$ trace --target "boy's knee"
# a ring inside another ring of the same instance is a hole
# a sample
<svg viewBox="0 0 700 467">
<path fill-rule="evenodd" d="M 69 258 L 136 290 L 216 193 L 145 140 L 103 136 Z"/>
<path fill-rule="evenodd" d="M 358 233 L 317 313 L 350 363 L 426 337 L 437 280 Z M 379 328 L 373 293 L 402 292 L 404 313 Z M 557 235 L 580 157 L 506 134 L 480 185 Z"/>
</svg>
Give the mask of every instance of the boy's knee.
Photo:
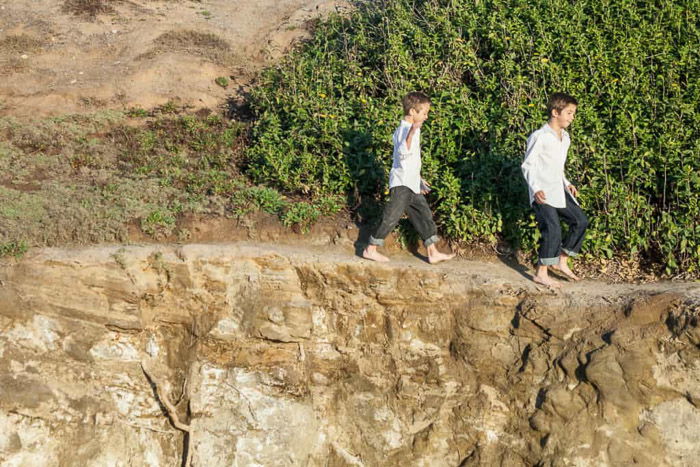
<svg viewBox="0 0 700 467">
<path fill-rule="evenodd" d="M 561 244 L 562 240 L 562 235 L 560 231 L 554 231 L 556 232 L 551 232 L 549 236 L 548 237 L 551 242 L 555 244 Z"/>
<path fill-rule="evenodd" d="M 588 217 L 584 214 L 582 214 L 580 218 L 580 219 L 577 220 L 577 224 L 579 228 L 583 230 L 587 228 L 589 225 L 589 221 Z"/>
<path fill-rule="evenodd" d="M 549 220 L 549 219 L 539 223 L 539 228 L 541 235 L 549 238 L 560 237 L 561 235 L 561 228 L 560 224 L 552 221 Z"/>
<path fill-rule="evenodd" d="M 539 230 L 543 241 L 550 243 L 558 244 L 561 243 L 562 237 L 561 227 L 554 228 L 554 226 L 548 226 Z"/>
</svg>

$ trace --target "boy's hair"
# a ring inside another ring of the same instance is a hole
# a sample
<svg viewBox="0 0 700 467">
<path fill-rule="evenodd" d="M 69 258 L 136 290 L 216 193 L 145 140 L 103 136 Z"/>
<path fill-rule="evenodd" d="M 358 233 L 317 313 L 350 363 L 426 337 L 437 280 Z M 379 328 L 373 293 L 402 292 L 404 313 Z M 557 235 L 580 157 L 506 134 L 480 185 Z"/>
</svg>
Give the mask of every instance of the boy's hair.
<svg viewBox="0 0 700 467">
<path fill-rule="evenodd" d="M 552 112 L 555 110 L 560 113 L 567 106 L 571 104 L 578 106 L 578 101 L 572 96 L 565 93 L 557 92 L 550 95 L 547 105 L 547 114 L 549 118 L 553 116 Z"/>
<path fill-rule="evenodd" d="M 411 109 L 418 110 L 418 105 L 431 104 L 431 100 L 424 92 L 415 91 L 407 94 L 402 100 L 404 115 L 409 115 Z"/>
</svg>

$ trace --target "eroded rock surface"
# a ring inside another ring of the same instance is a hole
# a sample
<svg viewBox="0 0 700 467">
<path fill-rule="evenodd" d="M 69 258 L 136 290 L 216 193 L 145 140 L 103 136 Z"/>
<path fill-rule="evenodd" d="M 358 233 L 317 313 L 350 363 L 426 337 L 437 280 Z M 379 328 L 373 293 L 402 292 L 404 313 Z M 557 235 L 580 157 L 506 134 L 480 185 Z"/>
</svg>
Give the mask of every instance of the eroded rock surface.
<svg viewBox="0 0 700 467">
<path fill-rule="evenodd" d="M 695 465 L 700 455 L 700 291 L 697 284 L 608 285 L 591 282 L 570 285 L 560 294 L 543 293 L 516 272 L 501 265 L 459 261 L 431 268 L 412 257 L 386 265 L 370 264 L 345 253 L 238 244 L 216 245 L 105 247 L 81 250 L 47 249 L 0 268 L 0 464 L 22 466 L 97 465 L 179 465 L 189 448 L 193 465 L 422 466 L 502 465 L 507 466 Z M 171 424 L 172 415 L 190 427 L 189 437 Z M 177 408 L 171 416 L 158 396 L 159 391 Z"/>
</svg>

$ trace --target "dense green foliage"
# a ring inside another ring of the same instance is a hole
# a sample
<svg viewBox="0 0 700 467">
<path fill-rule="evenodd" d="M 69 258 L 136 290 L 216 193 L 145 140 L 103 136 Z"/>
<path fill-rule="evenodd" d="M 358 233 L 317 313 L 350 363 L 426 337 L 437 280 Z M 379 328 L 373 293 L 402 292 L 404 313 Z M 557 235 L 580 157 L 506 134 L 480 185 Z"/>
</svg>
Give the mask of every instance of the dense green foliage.
<svg viewBox="0 0 700 467">
<path fill-rule="evenodd" d="M 314 37 L 279 66 L 264 73 L 251 101 L 256 117 L 248 156 L 249 170 L 257 180 L 312 196 L 343 192 L 353 204 L 383 196 L 391 161 L 391 135 L 401 116 L 400 97 L 410 90 L 424 90 L 434 99 L 433 112 L 423 131 L 423 175 L 435 187 L 431 199 L 443 235 L 455 240 L 496 242 L 500 237 L 527 251 L 533 251 L 537 236 L 520 167 L 527 135 L 543 124 L 545 99 L 550 92 L 563 91 L 576 95 L 582 105 L 570 130 L 573 143 L 567 167 L 567 177 L 579 186 L 581 201 L 592 222 L 584 250 L 600 257 L 618 255 L 662 264 L 668 273 L 683 267 L 697 272 L 700 260 L 700 0 L 583 0 L 572 2 L 541 0 L 388 0 L 362 3 L 348 18 L 338 16 L 318 25 Z"/>
</svg>

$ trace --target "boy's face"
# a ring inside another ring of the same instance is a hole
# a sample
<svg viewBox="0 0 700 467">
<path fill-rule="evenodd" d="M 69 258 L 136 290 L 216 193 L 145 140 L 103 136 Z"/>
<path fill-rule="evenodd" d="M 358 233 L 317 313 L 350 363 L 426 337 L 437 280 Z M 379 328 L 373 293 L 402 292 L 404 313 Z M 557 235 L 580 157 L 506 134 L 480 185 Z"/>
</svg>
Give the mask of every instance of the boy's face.
<svg viewBox="0 0 700 467">
<path fill-rule="evenodd" d="M 430 104 L 426 103 L 427 104 L 419 104 L 414 108 L 410 109 L 409 114 L 413 119 L 413 123 L 421 123 L 425 121 L 428 117 L 430 109 Z"/>
<path fill-rule="evenodd" d="M 567 128 L 571 124 L 575 117 L 577 106 L 573 104 L 569 104 L 560 112 L 555 109 L 552 110 L 552 117 L 560 128 Z"/>
</svg>

